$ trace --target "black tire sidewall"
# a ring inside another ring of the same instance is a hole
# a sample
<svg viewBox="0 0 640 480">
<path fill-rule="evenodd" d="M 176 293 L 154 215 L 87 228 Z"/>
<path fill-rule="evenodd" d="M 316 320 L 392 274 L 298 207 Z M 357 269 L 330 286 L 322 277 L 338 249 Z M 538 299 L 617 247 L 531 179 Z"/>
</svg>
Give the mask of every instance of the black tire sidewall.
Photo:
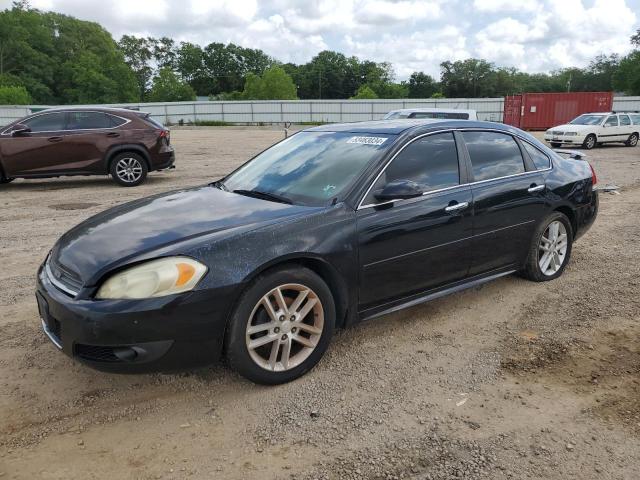
<svg viewBox="0 0 640 480">
<path fill-rule="evenodd" d="M 625 143 L 626 146 L 633 147 L 637 146 L 638 142 L 638 135 L 634 133 L 628 138 L 628 139 Z M 632 138 L 636 137 L 636 141 L 635 145 L 633 144 L 632 143 Z"/>
<path fill-rule="evenodd" d="M 315 272 L 303 267 L 289 266 L 272 269 L 258 276 L 245 290 L 241 295 L 230 319 L 225 341 L 227 358 L 232 368 L 246 378 L 256 383 L 270 385 L 285 383 L 293 380 L 303 375 L 314 367 L 319 361 L 330 344 L 335 325 L 335 303 L 331 291 L 325 282 Z M 283 372 L 274 372 L 263 369 L 251 359 L 245 341 L 246 325 L 254 307 L 265 293 L 276 287 L 288 283 L 298 283 L 308 286 L 317 294 L 322 304 L 324 315 L 324 329 L 318 345 L 309 357 L 297 367 Z"/>
<path fill-rule="evenodd" d="M 524 272 L 526 277 L 532 280 L 540 282 L 553 280 L 561 276 L 571 259 L 573 240 L 573 228 L 570 221 L 567 216 L 560 212 L 554 212 L 549 215 L 538 225 L 532 239 L 526 267 Z M 552 275 L 547 275 L 542 272 L 539 265 L 539 249 L 540 239 L 549 225 L 555 221 L 561 221 L 564 225 L 567 232 L 567 250 L 563 264 L 557 272 Z"/>
<path fill-rule="evenodd" d="M 132 187 L 137 186 L 143 183 L 147 177 L 148 171 L 148 167 L 146 162 L 144 158 L 140 155 L 136 153 L 130 152 L 123 152 L 115 155 L 111 161 L 110 166 L 110 174 L 116 183 L 122 186 L 128 187 Z M 142 173 L 139 179 L 134 182 L 126 182 L 119 178 L 116 172 L 116 166 L 119 161 L 124 158 L 134 158 L 139 161 L 142 167 Z"/>
</svg>

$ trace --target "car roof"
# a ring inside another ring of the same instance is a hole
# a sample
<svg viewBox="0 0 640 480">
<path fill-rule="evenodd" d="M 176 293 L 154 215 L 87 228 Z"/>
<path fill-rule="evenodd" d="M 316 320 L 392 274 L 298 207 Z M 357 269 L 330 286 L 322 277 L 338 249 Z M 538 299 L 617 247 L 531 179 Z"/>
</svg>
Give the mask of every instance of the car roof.
<svg viewBox="0 0 640 480">
<path fill-rule="evenodd" d="M 147 113 L 136 110 L 125 108 L 110 107 L 94 106 L 82 106 L 74 107 L 71 106 L 67 107 L 54 107 L 45 109 L 34 113 L 46 113 L 72 111 L 94 111 L 117 114 L 118 113 L 122 114 L 137 115 L 142 116 L 147 115 Z"/>
<path fill-rule="evenodd" d="M 387 113 L 408 112 L 438 112 L 449 113 L 462 112 L 467 113 L 476 112 L 476 110 L 472 109 L 451 108 L 431 107 L 418 107 L 414 108 L 408 108 L 392 110 Z"/>
<path fill-rule="evenodd" d="M 331 132 L 366 133 L 389 134 L 398 135 L 406 131 L 419 129 L 430 130 L 428 127 L 439 128 L 447 127 L 452 128 L 487 128 L 507 131 L 515 134 L 518 130 L 510 126 L 494 122 L 442 119 L 393 119 L 389 120 L 367 121 L 362 122 L 327 124 L 310 128 L 304 131 Z"/>
</svg>

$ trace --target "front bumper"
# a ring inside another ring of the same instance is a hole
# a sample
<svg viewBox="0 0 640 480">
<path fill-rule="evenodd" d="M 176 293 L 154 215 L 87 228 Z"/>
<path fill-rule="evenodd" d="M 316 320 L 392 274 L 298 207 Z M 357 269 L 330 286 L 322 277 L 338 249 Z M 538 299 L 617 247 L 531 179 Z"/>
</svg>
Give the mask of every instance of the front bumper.
<svg viewBox="0 0 640 480">
<path fill-rule="evenodd" d="M 36 298 L 44 332 L 56 347 L 72 358 L 99 370 L 122 373 L 142 373 L 156 371 L 184 370 L 212 363 L 220 359 L 228 313 L 230 292 L 214 291 L 196 291 L 185 294 L 142 300 L 109 300 L 77 299 L 55 287 L 41 265 L 38 272 Z"/>
<path fill-rule="evenodd" d="M 545 133 L 544 136 L 545 141 L 552 143 L 556 143 L 576 145 L 583 145 L 586 135 L 581 134 L 569 136 L 567 135 L 557 135 Z"/>
</svg>

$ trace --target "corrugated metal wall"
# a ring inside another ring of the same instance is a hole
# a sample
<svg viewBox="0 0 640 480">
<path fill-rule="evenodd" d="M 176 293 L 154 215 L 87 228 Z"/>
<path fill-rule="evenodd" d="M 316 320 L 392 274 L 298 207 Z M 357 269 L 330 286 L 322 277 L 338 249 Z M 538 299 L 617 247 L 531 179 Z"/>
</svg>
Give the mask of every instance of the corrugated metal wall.
<svg viewBox="0 0 640 480">
<path fill-rule="evenodd" d="M 294 123 L 313 122 L 353 122 L 379 119 L 391 109 L 426 107 L 474 109 L 478 111 L 478 119 L 501 122 L 503 118 L 504 98 L 460 98 L 458 99 L 402 99 L 380 100 L 321 100 L 222 102 L 186 102 L 164 103 L 115 104 L 103 106 L 124 107 L 133 107 L 150 113 L 155 119 L 168 124 L 176 124 L 182 120 L 186 123 L 196 121 L 219 121 L 248 124 L 290 122 Z M 0 106 L 0 125 L 6 125 L 30 113 L 31 108 L 37 109 L 46 108 L 45 106 L 14 107 L 10 106 Z M 614 109 L 625 110 L 640 110 L 640 97 L 615 97 L 614 102 Z"/>
</svg>

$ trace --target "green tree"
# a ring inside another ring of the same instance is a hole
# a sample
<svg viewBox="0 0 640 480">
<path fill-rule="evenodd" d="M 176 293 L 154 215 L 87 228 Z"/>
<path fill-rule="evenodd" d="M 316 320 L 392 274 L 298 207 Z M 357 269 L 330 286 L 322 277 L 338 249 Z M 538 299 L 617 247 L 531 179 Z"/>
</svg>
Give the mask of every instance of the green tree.
<svg viewBox="0 0 640 480">
<path fill-rule="evenodd" d="M 409 78 L 408 89 L 408 98 L 429 98 L 438 91 L 438 86 L 436 81 L 431 76 L 426 74 L 423 72 L 413 72 Z"/>
<path fill-rule="evenodd" d="M 379 98 L 375 91 L 367 85 L 361 85 L 358 90 L 354 96 L 350 97 L 351 100 L 370 99 L 375 99 Z"/>
<path fill-rule="evenodd" d="M 31 104 L 31 97 L 27 91 L 25 87 L 19 86 L 0 86 L 0 105 L 27 105 Z"/>
<path fill-rule="evenodd" d="M 629 95 L 640 95 L 640 50 L 635 50 L 620 61 L 620 64 L 617 70 L 613 76 L 613 84 L 616 90 L 624 92 Z"/>
<path fill-rule="evenodd" d="M 249 73 L 246 78 L 243 94 L 243 99 L 279 100 L 297 99 L 296 91 L 296 87 L 291 78 L 282 67 L 274 66 L 266 70 L 261 77 L 255 74 Z"/>
<path fill-rule="evenodd" d="M 126 63 L 134 73 L 136 78 L 140 99 L 144 100 L 147 94 L 153 74 L 153 69 L 151 65 L 151 61 L 153 57 L 152 46 L 148 39 L 128 35 L 124 35 L 120 40 L 118 45 L 124 56 Z"/>
<path fill-rule="evenodd" d="M 187 101 L 196 100 L 196 93 L 190 85 L 183 81 L 169 68 L 164 68 L 159 71 L 157 76 L 153 80 L 152 88 L 149 93 L 149 100 L 155 102 L 166 102 Z"/>
<path fill-rule="evenodd" d="M 485 60 L 471 58 L 466 60 L 453 62 L 447 61 L 441 63 L 441 81 L 443 94 L 447 97 L 487 97 L 492 90 L 491 84 L 493 69 L 493 65 Z"/>
</svg>

